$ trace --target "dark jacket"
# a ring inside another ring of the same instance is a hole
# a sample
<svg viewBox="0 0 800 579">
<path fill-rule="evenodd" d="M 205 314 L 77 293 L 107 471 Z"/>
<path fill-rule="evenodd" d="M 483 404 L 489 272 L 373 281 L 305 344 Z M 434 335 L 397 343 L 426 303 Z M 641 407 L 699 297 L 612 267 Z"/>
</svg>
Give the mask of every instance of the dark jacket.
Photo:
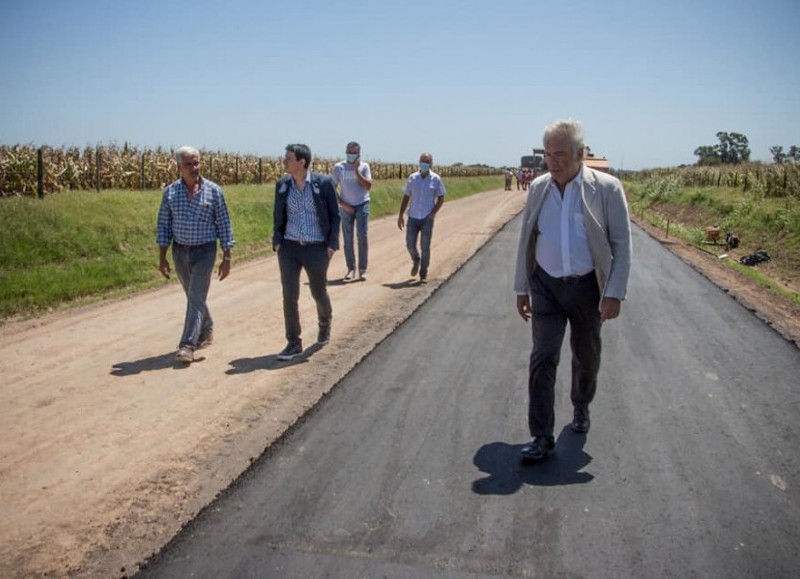
<svg viewBox="0 0 800 579">
<path fill-rule="evenodd" d="M 312 172 L 309 177 L 312 186 L 314 203 L 326 245 L 329 249 L 338 250 L 339 246 L 339 237 L 340 217 L 335 187 L 333 181 L 329 176 Z M 287 221 L 287 199 L 291 186 L 292 176 L 286 175 L 277 181 L 275 188 L 274 216 L 272 248 L 282 245 L 286 229 Z"/>
</svg>

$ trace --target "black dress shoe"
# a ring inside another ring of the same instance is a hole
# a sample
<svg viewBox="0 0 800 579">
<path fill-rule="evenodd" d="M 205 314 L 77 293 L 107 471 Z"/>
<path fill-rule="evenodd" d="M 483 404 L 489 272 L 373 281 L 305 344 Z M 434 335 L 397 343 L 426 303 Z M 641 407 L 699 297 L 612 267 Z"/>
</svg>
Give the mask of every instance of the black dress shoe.
<svg viewBox="0 0 800 579">
<path fill-rule="evenodd" d="M 574 417 L 571 426 L 572 430 L 577 433 L 582 434 L 588 433 L 591 423 L 588 408 L 576 408 L 574 412 Z"/>
<path fill-rule="evenodd" d="M 523 461 L 537 461 L 546 458 L 555 452 L 555 442 L 553 436 L 542 435 L 534 438 L 532 442 L 522 447 L 520 450 L 521 457 Z"/>
</svg>

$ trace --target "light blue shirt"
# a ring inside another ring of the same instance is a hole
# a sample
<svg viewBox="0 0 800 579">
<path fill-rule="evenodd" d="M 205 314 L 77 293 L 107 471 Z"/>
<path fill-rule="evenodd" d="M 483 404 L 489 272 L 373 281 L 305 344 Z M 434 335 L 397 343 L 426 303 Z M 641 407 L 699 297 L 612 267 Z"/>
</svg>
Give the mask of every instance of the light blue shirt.
<svg viewBox="0 0 800 579">
<path fill-rule="evenodd" d="M 287 223 L 284 238 L 290 240 L 304 242 L 324 242 L 325 240 L 319 221 L 319 217 L 313 199 L 314 192 L 312 187 L 310 171 L 307 171 L 303 190 L 298 189 L 294 179 L 290 179 L 290 187 L 287 197 Z"/>
<path fill-rule="evenodd" d="M 435 206 L 437 198 L 445 195 L 446 191 L 443 183 L 439 175 L 430 170 L 427 175 L 423 176 L 418 170 L 410 175 L 403 189 L 404 194 L 410 198 L 409 208 L 407 213 L 410 218 L 419 219 L 424 219 L 428 217 Z"/>
<path fill-rule="evenodd" d="M 340 197 L 343 202 L 347 204 L 356 206 L 361 205 L 370 200 L 369 190 L 363 187 L 356 176 L 356 167 L 354 163 L 348 163 L 344 160 L 334 165 L 332 172 L 332 177 L 335 185 L 339 187 Z M 369 164 L 364 162 L 359 162 L 358 172 L 367 180 L 371 182 L 371 172 Z"/>
<path fill-rule="evenodd" d="M 539 233 L 536 244 L 536 261 L 550 276 L 558 278 L 568 276 L 588 274 L 595 269 L 588 242 L 583 213 L 582 192 L 583 186 L 582 171 L 566 185 L 563 197 L 556 184 L 551 178 L 546 190 L 546 196 L 537 222 Z"/>
</svg>

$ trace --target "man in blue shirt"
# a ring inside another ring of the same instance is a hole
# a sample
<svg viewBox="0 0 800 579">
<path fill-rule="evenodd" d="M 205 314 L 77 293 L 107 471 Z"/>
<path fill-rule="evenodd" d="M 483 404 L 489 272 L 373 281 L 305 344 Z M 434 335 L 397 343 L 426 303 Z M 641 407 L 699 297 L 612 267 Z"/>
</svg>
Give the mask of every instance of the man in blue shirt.
<svg viewBox="0 0 800 579">
<path fill-rule="evenodd" d="M 318 319 L 318 345 L 329 342 L 332 317 L 332 308 L 327 288 L 327 272 L 330 259 L 339 246 L 339 234 L 340 220 L 335 187 L 332 179 L 328 176 L 310 172 L 311 150 L 304 144 L 291 144 L 286 147 L 284 165 L 287 175 L 276 182 L 274 210 L 273 250 L 277 252 L 283 293 L 283 306 L 287 346 L 278 355 L 278 360 L 290 360 L 302 353 L 301 328 L 298 303 L 301 271 L 306 271 L 312 296 L 316 303 Z"/>
<path fill-rule="evenodd" d="M 404 195 L 401 204 L 398 220 L 398 226 L 401 231 L 404 227 L 404 213 L 408 207 L 408 225 L 406 229 L 406 245 L 412 260 L 411 278 L 419 274 L 421 284 L 426 282 L 430 260 L 430 248 L 435 217 L 444 202 L 445 188 L 440 176 L 432 171 L 432 155 L 426 152 L 421 155 L 419 161 L 419 171 L 412 173 L 403 188 Z M 417 248 L 417 241 L 421 236 L 420 249 Z"/>
<path fill-rule="evenodd" d="M 222 189 L 216 184 L 200 176 L 200 165 L 199 152 L 193 147 L 183 146 L 175 152 L 180 178 L 165 188 L 158 214 L 157 227 L 157 243 L 159 247 L 159 272 L 169 279 L 170 267 L 167 257 L 167 250 L 171 244 L 176 273 L 187 297 L 187 306 L 183 332 L 175 358 L 177 362 L 190 363 L 194 360 L 194 351 L 211 344 L 213 340 L 213 321 L 206 303 L 216 256 L 217 238 L 224 253 L 218 271 L 218 279 L 223 280 L 230 274 L 231 260 L 231 249 L 235 243 L 230 218 Z"/>
</svg>

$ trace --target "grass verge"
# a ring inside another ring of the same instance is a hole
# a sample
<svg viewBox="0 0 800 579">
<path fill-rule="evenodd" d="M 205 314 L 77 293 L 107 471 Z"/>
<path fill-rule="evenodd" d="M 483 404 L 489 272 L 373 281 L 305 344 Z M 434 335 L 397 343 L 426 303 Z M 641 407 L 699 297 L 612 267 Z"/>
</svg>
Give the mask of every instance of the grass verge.
<svg viewBox="0 0 800 579">
<path fill-rule="evenodd" d="M 167 282 L 157 271 L 157 247 L 155 241 L 155 224 L 162 191 L 107 190 L 100 192 L 73 191 L 49 196 L 42 200 L 25 197 L 1 199 L 0 207 L 0 324 L 12 317 L 31 317 L 53 309 L 122 296 L 176 282 L 175 277 Z M 225 192 L 237 244 L 233 252 L 237 262 L 271 254 L 272 218 L 274 184 L 227 186 Z M 371 194 L 370 214 L 373 219 L 398 212 L 404 180 L 375 181 Z M 502 187 L 502 176 L 446 178 L 447 202 L 473 194 Z"/>
<path fill-rule="evenodd" d="M 674 175 L 642 182 L 633 181 L 624 183 L 632 213 L 672 235 L 701 249 L 715 254 L 728 253 L 730 258 L 723 262 L 784 297 L 800 305 L 800 294 L 787 288 L 796 287 L 800 284 L 800 200 L 792 197 L 768 197 L 764 187 L 756 186 L 747 191 L 730 187 L 684 187 Z M 718 226 L 723 233 L 729 231 L 736 234 L 740 240 L 739 248 L 725 250 L 725 245 L 710 245 L 705 238 L 706 226 Z M 737 260 L 760 249 L 766 250 L 771 256 L 770 261 L 754 267 L 742 265 Z"/>
</svg>

